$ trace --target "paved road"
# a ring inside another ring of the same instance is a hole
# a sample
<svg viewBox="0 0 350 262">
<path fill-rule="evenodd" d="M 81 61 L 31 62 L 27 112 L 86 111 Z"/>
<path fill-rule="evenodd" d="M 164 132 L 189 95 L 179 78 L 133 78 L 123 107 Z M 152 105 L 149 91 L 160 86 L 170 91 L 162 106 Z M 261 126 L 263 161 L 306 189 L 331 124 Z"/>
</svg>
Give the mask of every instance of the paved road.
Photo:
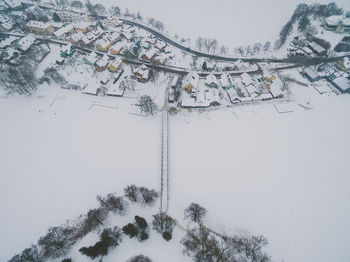
<svg viewBox="0 0 350 262">
<path fill-rule="evenodd" d="M 143 24 L 133 21 L 121 18 L 120 20 L 127 24 L 136 26 L 141 28 L 153 34 L 167 43 L 176 47 L 191 54 L 208 58 L 215 60 L 230 62 L 234 62 L 240 59 L 245 62 L 256 63 L 261 62 L 282 63 L 286 63 L 299 64 L 305 66 L 326 62 L 330 62 L 338 60 L 350 55 L 345 55 L 333 58 L 310 58 L 303 56 L 296 56 L 283 59 L 275 59 L 253 58 L 237 58 L 220 56 L 216 55 L 212 55 L 194 50 L 182 45 L 157 31 Z"/>
</svg>

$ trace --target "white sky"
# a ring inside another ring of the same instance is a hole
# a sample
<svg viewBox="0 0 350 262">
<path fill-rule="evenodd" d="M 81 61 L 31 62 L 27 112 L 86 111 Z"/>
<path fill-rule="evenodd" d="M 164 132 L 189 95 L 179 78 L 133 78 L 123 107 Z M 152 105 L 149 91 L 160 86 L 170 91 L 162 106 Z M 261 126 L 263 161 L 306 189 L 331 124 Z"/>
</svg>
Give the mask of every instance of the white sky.
<svg viewBox="0 0 350 262">
<path fill-rule="evenodd" d="M 174 1 L 156 0 L 114 0 L 110 1 L 106 0 L 98 1 L 93 1 L 103 3 L 107 6 L 116 5 L 121 6 L 123 13 L 127 7 L 132 12 L 139 12 L 145 17 L 153 17 L 163 22 L 167 30 L 173 34 L 176 33 L 181 36 L 185 37 L 191 37 L 195 39 L 199 36 L 216 38 L 221 43 L 232 46 L 252 44 L 258 41 L 274 40 L 277 39 L 281 26 L 285 24 L 299 2 L 312 3 L 316 1 L 310 0 L 303 1 L 293 0 L 282 1 L 278 0 L 221 0 L 217 1 L 209 0 L 178 0 Z M 350 10 L 350 1 L 342 0 L 336 2 L 346 10 Z M 329 1 L 318 1 L 322 3 L 326 3 Z"/>
</svg>

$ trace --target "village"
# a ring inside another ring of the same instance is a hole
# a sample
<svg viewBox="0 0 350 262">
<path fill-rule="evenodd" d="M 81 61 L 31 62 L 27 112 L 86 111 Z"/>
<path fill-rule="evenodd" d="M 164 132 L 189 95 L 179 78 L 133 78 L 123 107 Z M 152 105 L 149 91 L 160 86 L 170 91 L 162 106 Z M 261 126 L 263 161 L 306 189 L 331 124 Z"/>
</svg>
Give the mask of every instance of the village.
<svg viewBox="0 0 350 262">
<path fill-rule="evenodd" d="M 331 62 L 320 63 L 316 65 L 304 66 L 299 63 L 274 63 L 270 61 L 263 62 L 251 62 L 240 59 L 230 62 L 217 60 L 193 55 L 177 48 L 149 32 L 128 22 L 115 15 L 105 16 L 98 20 L 94 20 L 85 8 L 81 8 L 59 6 L 51 7 L 40 6 L 31 2 L 19 2 L 12 0 L 2 0 L 1 5 L 2 11 L 0 15 L 2 34 L 0 45 L 3 62 L 15 65 L 34 48 L 36 54 L 43 53 L 38 60 L 44 62 L 46 71 L 51 68 L 62 74 L 66 80 L 58 83 L 61 88 L 75 89 L 89 95 L 122 97 L 124 93 L 144 89 L 153 84 L 162 71 L 172 80 L 167 96 L 169 104 L 176 108 L 206 108 L 272 100 L 288 100 L 288 79 L 279 77 L 279 71 L 295 68 L 305 77 L 306 85 L 310 84 L 322 94 L 332 92 L 336 94 L 350 92 L 349 77 L 350 62 L 347 57 Z M 302 36 L 297 36 L 290 44 L 288 56 L 297 54 L 308 58 L 325 57 L 329 52 L 330 47 L 322 41 L 308 41 Z M 349 18 L 338 17 L 328 17 L 322 25 L 324 30 L 337 32 L 343 34 L 349 31 Z M 40 76 L 43 82 L 51 83 L 43 71 Z M 342 43 L 347 41 L 345 36 Z"/>
</svg>

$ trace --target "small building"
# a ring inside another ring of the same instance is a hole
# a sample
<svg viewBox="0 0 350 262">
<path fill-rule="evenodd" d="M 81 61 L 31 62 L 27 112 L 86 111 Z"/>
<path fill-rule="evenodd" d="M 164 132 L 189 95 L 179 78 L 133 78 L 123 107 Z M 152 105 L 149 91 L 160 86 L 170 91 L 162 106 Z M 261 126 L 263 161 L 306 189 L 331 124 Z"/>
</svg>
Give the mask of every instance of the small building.
<svg viewBox="0 0 350 262">
<path fill-rule="evenodd" d="M 99 92 L 100 89 L 96 83 L 91 83 L 93 84 L 88 84 L 82 91 L 83 94 L 87 94 L 97 96 Z"/>
<path fill-rule="evenodd" d="M 309 81 L 313 82 L 319 80 L 321 78 L 319 74 L 312 68 L 310 67 L 306 67 L 302 72 L 303 76 L 306 77 Z"/>
<path fill-rule="evenodd" d="M 323 56 L 327 54 L 327 49 L 326 49 L 317 43 L 313 41 L 309 43 L 308 46 L 312 51 L 315 54 L 319 56 Z"/>
<path fill-rule="evenodd" d="M 111 54 L 118 55 L 123 49 L 124 48 L 121 42 L 119 42 L 117 43 L 112 46 L 111 46 L 109 50 Z"/>
<path fill-rule="evenodd" d="M 23 52 L 27 51 L 34 43 L 36 39 L 35 39 L 34 35 L 30 34 L 27 35 L 19 40 L 16 45 L 19 50 Z"/>
<path fill-rule="evenodd" d="M 123 62 L 120 58 L 116 57 L 115 60 L 114 60 L 110 63 L 108 67 L 109 71 L 113 72 L 117 72 L 121 67 L 123 63 Z"/>
<path fill-rule="evenodd" d="M 105 37 L 103 38 L 98 42 L 97 47 L 96 47 L 98 51 L 105 52 L 107 52 L 110 47 L 112 44 L 112 42 L 111 42 Z"/>
<path fill-rule="evenodd" d="M 121 23 L 117 16 L 108 16 L 104 21 L 104 25 L 107 26 L 112 27 L 116 27 L 120 25 Z"/>
<path fill-rule="evenodd" d="M 124 94 L 125 90 L 120 86 L 121 80 L 120 78 L 119 80 L 114 83 L 109 85 L 105 93 L 105 94 L 109 96 L 122 97 Z"/>
<path fill-rule="evenodd" d="M 60 52 L 61 57 L 72 57 L 74 54 L 76 50 L 75 49 L 72 45 L 71 43 L 66 44 L 68 45 L 63 45 L 61 49 L 61 54 Z"/>
<path fill-rule="evenodd" d="M 165 42 L 161 41 L 157 41 L 155 44 L 155 48 L 160 49 L 158 50 L 163 51 L 167 45 Z"/>
<path fill-rule="evenodd" d="M 132 41 L 135 37 L 133 33 L 126 31 L 122 31 L 120 35 L 129 41 Z"/>
<path fill-rule="evenodd" d="M 139 57 L 141 50 L 142 52 L 141 41 L 137 41 L 139 42 L 134 43 L 129 49 L 125 50 L 124 54 L 127 58 L 136 59 Z"/>
<path fill-rule="evenodd" d="M 325 18 L 325 19 L 322 24 L 326 30 L 334 31 L 338 31 L 339 30 L 339 26 L 342 20 L 343 20 L 343 16 L 332 16 Z"/>
<path fill-rule="evenodd" d="M 136 69 L 134 73 L 131 77 L 131 78 L 135 79 L 140 82 L 145 83 L 149 81 L 151 76 L 151 72 L 144 63 L 141 66 Z"/>
<path fill-rule="evenodd" d="M 177 76 L 175 76 L 172 81 L 171 86 L 172 89 L 177 89 L 178 87 L 179 81 L 179 77 Z"/>
<path fill-rule="evenodd" d="M 78 44 L 82 39 L 84 36 L 81 32 L 77 32 L 79 33 L 76 33 L 72 35 L 71 36 L 69 39 L 70 42 L 74 44 Z"/>
<path fill-rule="evenodd" d="M 167 55 L 163 53 L 160 53 L 162 54 L 156 56 L 153 61 L 154 61 L 154 63 L 161 65 L 165 65 L 165 63 L 166 63 L 168 59 L 168 55 Z"/>
<path fill-rule="evenodd" d="M 188 74 L 186 80 L 185 78 L 184 88 L 187 92 L 192 93 L 196 92 L 198 89 L 199 76 L 198 73 L 194 72 L 190 73 L 192 74 Z"/>
<path fill-rule="evenodd" d="M 206 85 L 211 88 L 218 88 L 218 82 L 216 78 L 213 74 L 209 74 L 206 78 L 205 85 Z"/>
<path fill-rule="evenodd" d="M 232 88 L 234 87 L 233 82 L 231 75 L 230 75 L 226 73 L 222 74 L 220 82 L 220 83 L 223 89 L 227 90 Z"/>
<path fill-rule="evenodd" d="M 56 59 L 56 64 L 60 65 L 64 64 L 65 59 L 61 56 Z"/>
<path fill-rule="evenodd" d="M 350 80 L 347 76 L 346 78 L 344 75 L 339 77 L 331 81 L 331 84 L 335 87 L 342 93 L 349 93 L 350 95 Z"/>
<path fill-rule="evenodd" d="M 242 80 L 242 82 L 245 86 L 249 86 L 249 85 L 253 84 L 253 81 L 251 77 L 248 73 L 242 73 L 244 74 L 240 74 L 242 75 L 240 76 Z"/>
<path fill-rule="evenodd" d="M 30 32 L 40 34 L 44 34 L 49 35 L 53 34 L 55 30 L 53 26 L 51 24 L 42 22 L 40 21 L 29 21 L 26 25 L 26 26 Z"/>
<path fill-rule="evenodd" d="M 109 59 L 107 55 L 103 55 L 103 57 L 96 62 L 95 67 L 98 72 L 102 72 L 102 71 L 106 70 L 109 64 Z"/>
<path fill-rule="evenodd" d="M 273 97 L 274 98 L 283 98 L 284 96 L 284 95 L 281 89 L 282 85 L 283 84 L 279 81 L 275 81 L 269 84 L 268 85 L 268 89 Z"/>
<path fill-rule="evenodd" d="M 232 104 L 238 103 L 242 102 L 241 101 L 235 89 L 233 88 L 228 88 L 230 89 L 226 89 L 226 91 L 229 97 Z"/>
<path fill-rule="evenodd" d="M 84 57 L 84 61 L 86 64 L 95 65 L 95 64 L 97 60 L 97 54 L 95 52 L 91 52 L 88 56 Z"/>
<path fill-rule="evenodd" d="M 80 21 L 75 24 L 75 28 L 76 32 L 86 33 L 91 30 L 91 24 L 90 22 Z"/>
<path fill-rule="evenodd" d="M 155 48 L 151 48 L 142 55 L 142 59 L 147 60 L 145 61 L 151 62 L 157 55 L 157 50 Z"/>
<path fill-rule="evenodd" d="M 66 35 L 72 31 L 74 30 L 74 24 L 69 24 L 67 25 L 62 27 L 56 31 L 54 32 L 54 36 L 58 37 L 62 37 Z"/>
<path fill-rule="evenodd" d="M 15 24 L 15 22 L 13 20 L 6 16 L 0 15 L 0 25 L 2 29 L 8 31 L 14 28 Z"/>
</svg>

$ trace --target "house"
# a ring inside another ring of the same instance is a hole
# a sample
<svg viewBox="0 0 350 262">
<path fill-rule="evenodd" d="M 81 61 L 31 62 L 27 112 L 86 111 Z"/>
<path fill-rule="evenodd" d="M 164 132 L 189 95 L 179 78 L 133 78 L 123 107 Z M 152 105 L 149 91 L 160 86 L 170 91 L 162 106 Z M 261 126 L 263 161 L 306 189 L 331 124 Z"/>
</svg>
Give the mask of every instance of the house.
<svg viewBox="0 0 350 262">
<path fill-rule="evenodd" d="M 331 81 L 331 84 L 335 87 L 342 93 L 349 93 L 350 95 L 350 81 L 349 77 L 345 77 L 344 75 L 341 76 Z"/>
<path fill-rule="evenodd" d="M 257 89 L 255 85 L 252 83 L 248 85 L 245 85 L 245 87 L 248 93 L 253 99 L 257 98 L 260 94 L 260 93 Z"/>
<path fill-rule="evenodd" d="M 185 78 L 184 88 L 187 92 L 192 93 L 196 92 L 198 89 L 199 76 L 198 73 L 194 72 L 190 73 L 192 74 L 188 74 L 186 80 Z"/>
<path fill-rule="evenodd" d="M 49 35 L 53 34 L 55 30 L 53 26 L 51 24 L 42 22 L 40 21 L 29 21 L 26 25 L 26 26 L 29 30 L 31 32 L 39 34 L 44 34 Z"/>
<path fill-rule="evenodd" d="M 330 16 L 326 18 L 325 19 L 322 24 L 326 30 L 334 31 L 338 31 L 340 30 L 339 26 L 342 20 L 343 20 L 343 16 Z"/>
<path fill-rule="evenodd" d="M 97 83 L 91 83 L 86 86 L 85 87 L 82 91 L 83 94 L 87 94 L 97 96 L 100 90 L 100 88 L 95 84 Z"/>
<path fill-rule="evenodd" d="M 0 49 L 4 49 L 11 46 L 14 42 L 18 40 L 18 37 L 11 36 L 7 36 L 9 37 L 3 38 L 0 42 Z"/>
<path fill-rule="evenodd" d="M 168 55 L 163 53 L 159 54 L 161 55 L 157 55 L 154 59 L 154 63 L 161 65 L 163 65 L 167 62 L 168 58 Z"/>
<path fill-rule="evenodd" d="M 109 64 L 109 57 L 106 55 L 102 55 L 104 56 L 95 63 L 95 67 L 98 72 L 102 72 L 102 71 L 106 70 Z"/>
<path fill-rule="evenodd" d="M 23 7 L 21 1 L 17 0 L 2 0 L 1 2 L 0 0 L 0 5 L 2 8 L 1 7 L 0 11 L 11 10 L 18 10 L 22 8 Z"/>
<path fill-rule="evenodd" d="M 123 63 L 121 59 L 117 57 L 116 56 L 115 60 L 112 61 L 112 63 L 110 63 L 108 67 L 109 71 L 113 72 L 117 72 L 121 67 Z"/>
<path fill-rule="evenodd" d="M 241 79 L 242 79 L 242 83 L 246 86 L 251 85 L 249 84 L 253 84 L 253 81 L 251 77 L 248 73 L 244 73 L 240 75 Z"/>
<path fill-rule="evenodd" d="M 111 46 L 109 50 L 111 54 L 117 55 L 122 51 L 124 47 L 123 47 L 122 43 L 119 42 L 117 43 L 112 46 Z"/>
<path fill-rule="evenodd" d="M 172 81 L 171 86 L 172 89 L 177 89 L 178 87 L 179 81 L 179 77 L 177 76 L 175 76 Z"/>
<path fill-rule="evenodd" d="M 59 56 L 56 60 L 56 64 L 60 65 L 64 64 L 65 59 L 64 58 L 60 56 L 60 58 Z"/>
<path fill-rule="evenodd" d="M 149 50 L 151 48 L 151 44 L 150 43 L 146 41 L 142 41 L 141 44 L 141 45 L 144 49 Z"/>
<path fill-rule="evenodd" d="M 151 62 L 157 55 L 157 49 L 153 48 L 151 48 L 142 55 L 142 59 L 147 60 L 145 61 Z"/>
<path fill-rule="evenodd" d="M 74 24 L 69 24 L 67 25 L 62 27 L 56 31 L 54 32 L 54 36 L 58 37 L 62 37 L 66 35 L 72 31 L 74 30 Z"/>
<path fill-rule="evenodd" d="M 139 42 L 134 43 L 129 49 L 125 50 L 124 54 L 127 58 L 136 59 L 139 57 L 141 50 L 142 52 L 141 41 L 137 41 Z"/>
<path fill-rule="evenodd" d="M 24 52 L 28 50 L 34 43 L 36 39 L 35 39 L 34 35 L 30 34 L 27 35 L 19 40 L 17 43 L 17 47 L 20 51 Z"/>
<path fill-rule="evenodd" d="M 284 95 L 281 89 L 282 85 L 281 81 L 275 81 L 271 83 L 267 85 L 267 87 L 269 91 L 273 97 L 274 98 L 283 98 L 284 96 Z"/>
<path fill-rule="evenodd" d="M 216 78 L 213 74 L 209 74 L 206 78 L 205 85 L 206 85 L 211 88 L 218 88 L 218 82 Z"/>
<path fill-rule="evenodd" d="M 78 44 L 82 39 L 84 36 L 81 32 L 77 32 L 79 33 L 76 33 L 72 35 L 71 36 L 69 40 L 70 42 L 74 44 Z"/>
<path fill-rule="evenodd" d="M 226 73 L 222 74 L 220 82 L 220 83 L 223 89 L 227 90 L 232 88 L 234 87 L 233 82 L 231 75 L 230 75 Z"/>
<path fill-rule="evenodd" d="M 42 9 L 37 5 L 33 5 L 25 10 L 24 13 L 29 19 L 30 20 L 43 21 L 47 21 L 48 19 L 48 18 L 43 9 Z"/>
<path fill-rule="evenodd" d="M 319 74 L 312 68 L 310 67 L 306 67 L 302 72 L 303 76 L 306 77 L 309 81 L 313 82 L 319 80 L 321 78 Z"/>
<path fill-rule="evenodd" d="M 230 89 L 226 89 L 226 91 L 229 97 L 232 104 L 238 103 L 242 102 L 241 101 L 235 89 L 233 88 L 228 88 Z"/>
<path fill-rule="evenodd" d="M 98 51 L 105 52 L 107 52 L 109 48 L 112 44 L 112 42 L 111 42 L 105 37 L 103 38 L 98 42 L 97 47 L 96 47 Z"/>
<path fill-rule="evenodd" d="M 115 16 L 108 16 L 104 21 L 104 25 L 110 27 L 116 27 L 120 25 L 121 23 L 119 19 Z"/>
<path fill-rule="evenodd" d="M 104 71 L 101 75 L 100 79 L 100 83 L 103 85 L 106 85 L 111 79 L 111 78 L 108 72 L 106 71 Z"/>
<path fill-rule="evenodd" d="M 86 33 L 91 30 L 91 24 L 90 22 L 80 21 L 75 24 L 75 28 L 76 32 Z"/>
<path fill-rule="evenodd" d="M 66 44 L 68 45 L 63 45 L 61 49 L 61 57 L 72 57 L 74 54 L 76 50 L 75 49 L 72 45 L 71 43 Z"/>
<path fill-rule="evenodd" d="M 6 16 L 2 16 L 1 14 L 0 19 L 0 25 L 2 29 L 8 31 L 14 28 L 15 24 L 15 22 L 13 20 Z"/>
<path fill-rule="evenodd" d="M 205 90 L 204 95 L 205 100 L 209 102 L 210 104 L 210 106 L 220 106 L 221 104 L 220 100 L 219 91 L 216 89 L 212 89 L 208 90 Z M 199 93 L 201 93 L 200 91 Z"/>
<path fill-rule="evenodd" d="M 149 81 L 151 75 L 151 71 L 149 70 L 145 64 L 142 64 L 141 66 L 136 69 L 134 73 L 131 77 L 131 78 L 135 79 L 140 82 L 144 83 Z"/>
<path fill-rule="evenodd" d="M 155 45 L 155 48 L 160 49 L 158 50 L 163 51 L 167 45 L 165 42 L 161 41 L 157 41 Z"/>
<path fill-rule="evenodd" d="M 95 52 L 91 52 L 87 57 L 84 57 L 84 61 L 86 64 L 95 65 L 95 64 L 97 60 L 97 54 Z"/>
<path fill-rule="evenodd" d="M 121 86 L 120 83 L 123 81 L 120 79 L 114 83 L 109 85 L 105 93 L 106 95 L 111 96 L 121 97 L 123 96 L 125 91 Z"/>
<path fill-rule="evenodd" d="M 317 43 L 313 41 L 311 42 L 309 42 L 308 46 L 312 51 L 315 54 L 319 56 L 323 56 L 327 54 L 327 49 L 326 49 Z"/>
<path fill-rule="evenodd" d="M 120 35 L 129 41 L 133 40 L 135 36 L 130 32 L 126 31 L 122 31 Z"/>
</svg>

